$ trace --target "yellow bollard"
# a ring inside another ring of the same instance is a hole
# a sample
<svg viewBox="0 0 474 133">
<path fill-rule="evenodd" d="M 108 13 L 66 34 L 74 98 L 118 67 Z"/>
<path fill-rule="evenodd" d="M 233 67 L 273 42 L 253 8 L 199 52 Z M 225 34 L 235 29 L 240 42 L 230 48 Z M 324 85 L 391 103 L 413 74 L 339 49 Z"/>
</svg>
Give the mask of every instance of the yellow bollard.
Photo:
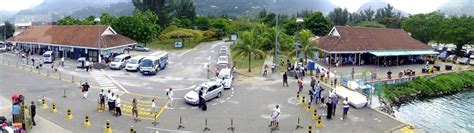
<svg viewBox="0 0 474 133">
<path fill-rule="evenodd" d="M 47 108 L 48 107 L 46 103 L 44 96 L 42 99 L 42 103 L 41 107 L 43 108 Z"/>
<path fill-rule="evenodd" d="M 296 98 L 296 100 L 300 101 L 298 100 L 300 100 L 299 91 L 297 91 Z"/>
<path fill-rule="evenodd" d="M 312 131 L 312 124 L 309 124 L 308 129 L 308 133 L 311 133 Z"/>
<path fill-rule="evenodd" d="M 332 88 L 333 85 L 334 87 L 334 81 L 332 79 L 330 83 L 332 84 L 330 84 Z"/>
<path fill-rule="evenodd" d="M 300 105 L 302 106 L 306 105 L 305 102 L 305 96 L 303 96 L 301 100 Z"/>
<path fill-rule="evenodd" d="M 135 133 L 134 128 L 133 130 L 133 126 L 130 126 L 130 133 Z"/>
<path fill-rule="evenodd" d="M 52 103 L 52 107 L 51 111 L 52 113 L 56 113 L 57 111 L 55 103 Z"/>
<path fill-rule="evenodd" d="M 310 112 L 311 110 L 311 103 L 308 103 L 307 107 L 306 112 Z"/>
<path fill-rule="evenodd" d="M 327 85 L 328 82 L 328 79 L 326 78 L 325 77 L 324 81 Z"/>
<path fill-rule="evenodd" d="M 91 124 L 89 120 L 89 115 L 86 115 L 85 117 L 85 121 L 84 126 L 86 127 L 90 127 L 91 125 Z"/>
<path fill-rule="evenodd" d="M 316 128 L 317 127 L 318 128 L 322 128 L 323 127 L 321 119 L 320 118 L 317 122 Z"/>
<path fill-rule="evenodd" d="M 317 120 L 318 119 L 317 112 L 317 108 L 315 108 L 314 111 L 313 116 L 313 120 Z"/>
<path fill-rule="evenodd" d="M 106 126 L 104 130 L 104 133 L 112 133 L 112 130 L 110 126 L 110 122 L 108 119 L 106 122 Z"/>
<path fill-rule="evenodd" d="M 69 110 L 68 108 L 67 113 L 67 114 L 65 118 L 67 120 L 72 120 L 73 118 L 73 116 L 70 108 Z"/>
</svg>

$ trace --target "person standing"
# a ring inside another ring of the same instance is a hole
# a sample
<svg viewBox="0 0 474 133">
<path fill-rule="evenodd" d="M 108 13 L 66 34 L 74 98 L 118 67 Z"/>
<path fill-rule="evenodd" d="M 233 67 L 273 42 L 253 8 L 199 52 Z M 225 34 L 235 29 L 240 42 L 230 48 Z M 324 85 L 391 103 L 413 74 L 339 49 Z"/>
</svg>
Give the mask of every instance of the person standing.
<svg viewBox="0 0 474 133">
<path fill-rule="evenodd" d="M 113 92 L 111 95 L 111 98 L 108 100 L 112 101 L 110 102 L 112 111 L 111 112 L 112 115 L 115 115 L 116 113 L 116 112 L 115 108 L 116 110 L 115 105 L 116 101 L 116 97 Z"/>
<path fill-rule="evenodd" d="M 36 126 L 36 123 L 34 117 L 35 119 L 36 111 L 36 107 L 33 100 L 32 102 L 31 100 L 30 110 L 32 122 L 33 127 L 34 126 Z"/>
<path fill-rule="evenodd" d="M 288 83 L 288 79 L 287 72 L 284 72 L 283 77 L 283 85 L 284 87 L 286 83 L 287 88 L 289 86 Z"/>
<path fill-rule="evenodd" d="M 202 94 L 203 96 L 202 90 L 199 90 L 198 95 L 198 107 L 201 108 L 203 107 L 203 99 Z"/>
<path fill-rule="evenodd" d="M 324 106 L 325 104 L 325 94 L 322 88 L 320 91 L 320 96 L 322 105 L 320 106 Z"/>
<path fill-rule="evenodd" d="M 86 72 L 90 71 L 89 70 L 89 64 L 90 66 L 89 61 L 86 60 L 85 62 Z"/>
<path fill-rule="evenodd" d="M 203 95 L 202 90 L 199 91 L 201 91 L 201 95 L 199 95 L 200 101 L 202 105 L 202 109 L 201 107 L 202 111 L 207 111 L 207 102 L 204 97 L 204 93 Z"/>
<path fill-rule="evenodd" d="M 343 120 L 347 118 L 347 114 L 349 110 L 349 105 L 348 98 L 346 97 L 343 102 L 343 115 L 341 119 L 342 120 Z"/>
<path fill-rule="evenodd" d="M 298 91 L 301 93 L 303 90 L 303 83 L 302 79 L 304 78 L 300 78 L 298 81 Z"/>
<path fill-rule="evenodd" d="M 352 79 L 350 80 L 354 80 L 354 76 L 355 72 L 354 67 L 352 67 L 351 75 Z"/>
<path fill-rule="evenodd" d="M 109 110 L 110 113 L 113 109 L 112 110 L 112 105 L 111 96 L 112 98 L 111 90 L 108 90 L 108 91 L 105 98 L 107 98 L 104 100 L 106 100 L 108 104 L 107 103 Z"/>
<path fill-rule="evenodd" d="M 270 125 L 268 126 L 270 127 L 275 126 L 276 129 L 280 128 L 279 127 L 279 118 L 281 114 L 281 112 L 279 106 L 280 105 L 276 105 L 276 106 L 273 110 L 271 116 L 272 120 Z"/>
<path fill-rule="evenodd" d="M 210 72 L 210 67 L 211 66 L 207 65 L 207 78 L 210 79 L 210 74 L 211 70 Z"/>
<path fill-rule="evenodd" d="M 338 102 L 338 98 L 337 95 L 333 94 L 331 101 L 332 102 L 332 106 L 333 110 L 332 111 L 332 115 L 335 116 L 336 112 L 335 114 Z"/>
<path fill-rule="evenodd" d="M 313 94 L 314 99 L 316 106 L 318 103 L 318 101 L 320 97 L 320 89 L 319 82 L 318 80 L 318 84 L 315 88 Z"/>
<path fill-rule="evenodd" d="M 86 99 L 87 99 L 88 95 L 88 92 L 90 87 L 86 81 L 82 86 L 83 90 L 83 98 Z"/>
<path fill-rule="evenodd" d="M 103 89 L 102 89 L 99 95 L 99 110 L 103 110 L 101 111 L 105 110 L 105 100 L 106 94 Z"/>
<path fill-rule="evenodd" d="M 155 98 L 153 98 L 151 102 L 151 110 L 150 114 L 156 114 L 157 112 L 157 110 L 155 102 Z"/>
<path fill-rule="evenodd" d="M 35 60 L 32 56 L 31 60 L 32 62 L 32 66 L 35 66 Z"/>
<path fill-rule="evenodd" d="M 316 84 L 316 80 L 313 78 L 315 77 L 311 77 L 311 81 L 310 84 L 311 88 L 314 88 Z"/>
<path fill-rule="evenodd" d="M 333 113 L 332 103 L 329 97 L 327 103 L 326 101 L 327 112 L 326 119 L 331 120 L 332 118 L 332 111 Z"/>
<path fill-rule="evenodd" d="M 133 98 L 132 103 L 132 117 L 134 117 L 134 120 L 137 121 L 138 121 L 138 113 L 137 102 L 136 98 Z"/>
<path fill-rule="evenodd" d="M 267 76 L 268 66 L 269 65 L 265 64 L 264 69 L 263 76 Z"/>
<path fill-rule="evenodd" d="M 172 107 L 173 97 L 173 93 L 172 88 L 170 88 L 167 93 L 168 99 L 168 103 L 169 101 L 168 107 Z"/>
<path fill-rule="evenodd" d="M 65 60 L 64 55 L 61 59 L 61 66 L 64 67 L 64 62 Z"/>
<path fill-rule="evenodd" d="M 12 109 L 12 114 L 13 122 L 16 123 L 20 121 L 20 108 L 19 103 L 14 103 Z"/>
<path fill-rule="evenodd" d="M 116 95 L 117 99 L 116 97 L 115 104 L 115 108 L 116 112 L 115 116 L 118 117 L 116 116 L 121 116 L 122 115 L 121 112 L 121 100 L 119 96 L 120 95 Z"/>
</svg>

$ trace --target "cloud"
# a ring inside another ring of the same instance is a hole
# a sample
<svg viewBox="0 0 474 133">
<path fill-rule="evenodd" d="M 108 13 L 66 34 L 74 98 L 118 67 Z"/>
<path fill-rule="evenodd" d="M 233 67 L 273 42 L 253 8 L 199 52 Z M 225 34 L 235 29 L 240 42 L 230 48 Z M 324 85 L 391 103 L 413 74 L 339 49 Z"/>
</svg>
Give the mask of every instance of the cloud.
<svg viewBox="0 0 474 133">
<path fill-rule="evenodd" d="M 411 14 L 422 13 L 426 13 L 431 12 L 436 10 L 442 5 L 449 1 L 450 0 L 330 0 L 331 2 L 337 6 L 348 9 L 348 11 L 353 12 L 359 9 L 359 7 L 368 2 L 373 1 L 381 1 L 386 2 L 390 4 L 396 8 L 407 12 Z"/>
<path fill-rule="evenodd" d="M 0 10 L 15 11 L 17 11 L 30 8 L 34 6 L 36 6 L 42 3 L 44 1 L 42 0 L 0 0 Z"/>
</svg>

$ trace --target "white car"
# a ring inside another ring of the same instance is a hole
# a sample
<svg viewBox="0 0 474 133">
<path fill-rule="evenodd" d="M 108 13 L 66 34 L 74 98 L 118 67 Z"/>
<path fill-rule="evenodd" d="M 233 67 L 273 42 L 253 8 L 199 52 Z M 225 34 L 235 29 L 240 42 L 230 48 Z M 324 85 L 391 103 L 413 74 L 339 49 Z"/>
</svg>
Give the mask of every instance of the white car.
<svg viewBox="0 0 474 133">
<path fill-rule="evenodd" d="M 474 55 L 470 55 L 469 59 L 470 58 L 469 64 L 471 65 L 474 65 Z"/>
<path fill-rule="evenodd" d="M 139 67 L 139 66 L 141 62 L 145 57 L 146 56 L 137 55 L 139 56 L 136 56 L 130 59 L 130 60 L 126 65 L 125 69 L 128 71 L 138 71 Z"/>
<path fill-rule="evenodd" d="M 230 64 L 228 63 L 229 61 L 228 56 L 219 56 L 218 59 L 217 64 Z"/>
<path fill-rule="evenodd" d="M 6 45 L 0 44 L 0 52 L 4 52 L 8 50 L 7 49 Z"/>
<path fill-rule="evenodd" d="M 86 58 L 85 57 L 81 57 L 77 59 L 76 67 L 79 68 L 85 68 L 86 62 Z"/>
<path fill-rule="evenodd" d="M 126 54 L 121 54 L 123 55 L 119 55 L 114 58 L 112 62 L 109 63 L 109 68 L 114 69 L 121 69 L 125 67 L 131 57 L 130 55 Z"/>
<path fill-rule="evenodd" d="M 203 98 L 207 101 L 215 98 L 219 98 L 222 97 L 223 86 L 220 83 L 213 81 L 209 82 L 207 82 L 196 86 L 196 88 L 186 94 L 184 97 L 185 102 L 189 104 L 195 105 L 199 104 L 199 92 L 202 92 Z"/>
<path fill-rule="evenodd" d="M 225 68 L 226 69 L 221 69 L 219 72 L 218 76 L 216 80 L 219 84 L 220 82 L 224 87 L 224 89 L 230 89 L 232 86 L 233 77 L 231 69 Z"/>
</svg>

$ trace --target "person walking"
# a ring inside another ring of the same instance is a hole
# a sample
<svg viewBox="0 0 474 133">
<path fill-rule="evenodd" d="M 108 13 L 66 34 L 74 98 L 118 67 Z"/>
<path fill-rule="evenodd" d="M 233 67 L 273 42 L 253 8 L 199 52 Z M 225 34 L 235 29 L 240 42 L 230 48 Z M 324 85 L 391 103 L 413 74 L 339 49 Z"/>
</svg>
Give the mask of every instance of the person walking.
<svg viewBox="0 0 474 133">
<path fill-rule="evenodd" d="M 169 101 L 168 107 L 172 107 L 173 97 L 174 94 L 173 93 L 172 88 L 170 88 L 167 93 L 168 99 L 168 103 Z"/>
<path fill-rule="evenodd" d="M 115 116 L 117 117 L 122 115 L 121 112 L 121 100 L 119 96 L 120 95 L 116 95 L 115 105 L 115 109 L 116 111 Z"/>
<path fill-rule="evenodd" d="M 207 78 L 210 79 L 210 74 L 211 70 L 210 72 L 210 67 L 211 66 L 207 65 Z"/>
<path fill-rule="evenodd" d="M 64 55 L 61 59 L 61 66 L 64 67 L 64 62 L 65 60 Z"/>
<path fill-rule="evenodd" d="M 316 84 L 316 80 L 313 78 L 315 77 L 311 77 L 311 81 L 310 84 L 311 88 L 314 88 Z"/>
<path fill-rule="evenodd" d="M 342 120 L 346 119 L 347 118 L 347 114 L 349 110 L 349 106 L 348 97 L 346 97 L 343 102 L 343 115 L 341 119 Z"/>
<path fill-rule="evenodd" d="M 331 120 L 332 118 L 332 111 L 333 113 L 332 103 L 329 97 L 327 103 L 326 101 L 327 113 L 326 118 L 327 120 Z"/>
<path fill-rule="evenodd" d="M 318 84 L 315 88 L 313 94 L 314 99 L 316 106 L 318 103 L 318 101 L 320 97 L 320 93 L 321 89 L 320 91 L 319 81 L 318 80 Z"/>
<path fill-rule="evenodd" d="M 150 114 L 156 114 L 157 112 L 157 110 L 155 102 L 155 98 L 153 98 L 151 102 L 151 110 Z"/>
<path fill-rule="evenodd" d="M 88 95 L 88 92 L 90 87 L 86 81 L 82 86 L 83 92 L 83 98 L 86 99 L 87 99 Z"/>
<path fill-rule="evenodd" d="M 332 115 L 335 116 L 336 112 L 335 114 L 338 102 L 339 99 L 338 99 L 337 95 L 333 94 L 332 98 L 331 99 L 332 106 L 333 110 L 332 111 Z"/>
<path fill-rule="evenodd" d="M 283 77 L 283 86 L 287 85 L 286 86 L 288 87 L 289 86 L 288 83 L 288 77 L 287 72 L 284 72 Z"/>
<path fill-rule="evenodd" d="M 89 61 L 86 60 L 85 62 L 86 72 L 89 72 L 89 64 L 90 66 Z"/>
<path fill-rule="evenodd" d="M 138 112 L 137 103 L 137 99 L 135 98 L 133 98 L 132 103 L 132 116 L 136 122 L 137 121 L 139 120 L 138 117 Z"/>
<path fill-rule="evenodd" d="M 103 110 L 101 111 L 105 110 L 105 100 L 106 94 L 102 88 L 101 91 L 99 94 L 99 110 Z"/>
<path fill-rule="evenodd" d="M 320 93 L 320 97 L 322 105 L 320 106 L 324 106 L 325 104 L 325 94 L 323 90 L 321 88 Z"/>
<path fill-rule="evenodd" d="M 35 60 L 32 56 L 31 60 L 32 62 L 32 66 L 35 66 Z"/>
<path fill-rule="evenodd" d="M 116 101 L 116 97 L 113 92 L 111 95 L 111 98 L 108 100 L 110 100 L 111 108 L 112 109 L 111 114 L 114 115 L 116 114 L 116 109 L 115 111 L 116 108 L 115 107 L 116 103 L 115 105 Z"/>
<path fill-rule="evenodd" d="M 276 105 L 276 106 L 273 110 L 271 116 L 272 119 L 270 124 L 269 127 L 275 127 L 278 131 L 279 127 L 279 118 L 281 114 L 281 112 L 279 106 L 280 105 Z"/>
<path fill-rule="evenodd" d="M 303 78 L 300 78 L 298 81 L 298 91 L 301 93 L 303 90 L 303 80 L 302 82 Z"/>
<path fill-rule="evenodd" d="M 354 80 L 354 76 L 355 72 L 354 67 L 352 67 L 351 75 L 352 79 L 350 80 Z"/>
<path fill-rule="evenodd" d="M 263 76 L 267 76 L 268 66 L 269 65 L 265 64 L 264 69 Z"/>
<path fill-rule="evenodd" d="M 32 102 L 31 100 L 30 111 L 31 114 L 29 115 L 31 115 L 32 123 L 33 126 L 36 126 L 35 118 L 36 112 L 36 107 L 33 100 Z"/>
<path fill-rule="evenodd" d="M 203 96 L 202 90 L 199 90 L 198 95 L 198 107 L 201 108 L 203 107 L 203 99 L 202 94 Z"/>
<path fill-rule="evenodd" d="M 202 109 L 201 107 L 202 111 L 207 111 L 207 102 L 204 97 L 204 93 L 203 95 L 202 91 L 201 89 L 201 95 L 199 95 L 200 101 L 202 105 Z"/>
</svg>

